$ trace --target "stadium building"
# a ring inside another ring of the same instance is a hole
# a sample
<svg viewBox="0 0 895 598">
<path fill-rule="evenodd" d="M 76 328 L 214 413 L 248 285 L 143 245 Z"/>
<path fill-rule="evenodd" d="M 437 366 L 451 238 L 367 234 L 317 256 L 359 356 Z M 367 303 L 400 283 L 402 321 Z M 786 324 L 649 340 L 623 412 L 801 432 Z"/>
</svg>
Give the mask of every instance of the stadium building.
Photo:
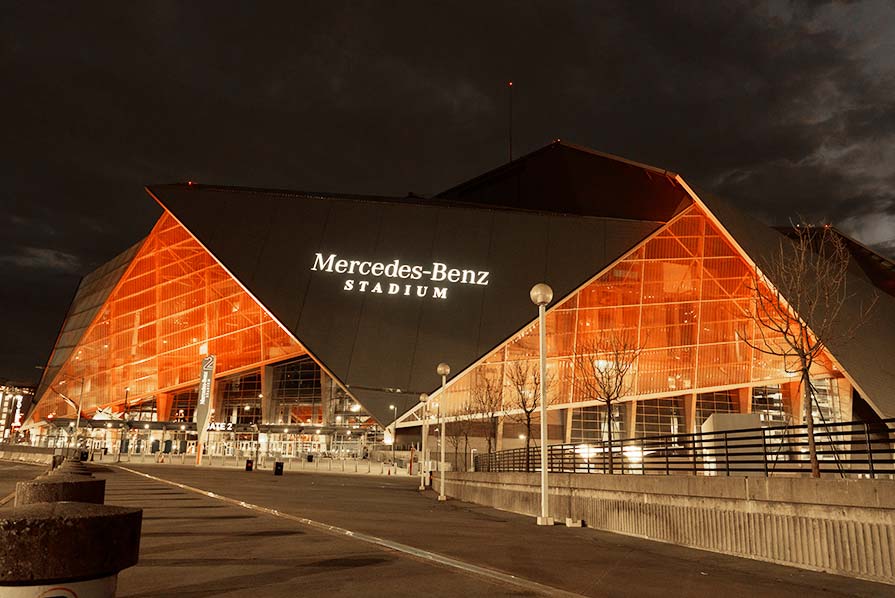
<svg viewBox="0 0 895 598">
<path fill-rule="evenodd" d="M 419 438 L 419 394 L 428 392 L 449 417 L 467 417 L 481 379 L 493 380 L 506 398 L 500 418 L 510 413 L 508 371 L 537 358 L 537 313 L 528 296 L 533 283 L 549 282 L 555 294 L 547 313 L 550 437 L 557 442 L 584 442 L 602 437 L 606 424 L 606 407 L 579 394 L 574 362 L 598 331 L 625 330 L 636 338 L 640 350 L 628 392 L 613 417 L 617 434 L 628 437 L 695 431 L 711 413 L 756 413 L 768 424 L 800 421 L 803 412 L 798 377 L 782 358 L 758 352 L 746 341 L 758 333 L 747 315 L 755 269 L 786 237 L 715 197 L 695 191 L 675 173 L 560 142 L 555 143 L 430 198 L 364 196 L 223 187 L 194 183 L 146 187 L 164 211 L 148 236 L 82 280 L 44 372 L 29 419 L 33 438 L 66 438 L 79 413 L 94 437 L 150 444 L 192 450 L 201 361 L 215 355 L 212 430 L 236 442 L 261 438 L 287 452 L 350 449 L 397 421 L 399 440 Z M 847 239 L 852 262 L 842 326 L 877 298 L 868 322 L 850 338 L 830 342 L 812 372 L 819 416 L 830 422 L 895 417 L 895 274 L 892 262 Z M 519 426 L 506 421 L 497 446 L 519 446 Z M 447 362 L 452 370 L 443 398 L 436 363 Z"/>
</svg>

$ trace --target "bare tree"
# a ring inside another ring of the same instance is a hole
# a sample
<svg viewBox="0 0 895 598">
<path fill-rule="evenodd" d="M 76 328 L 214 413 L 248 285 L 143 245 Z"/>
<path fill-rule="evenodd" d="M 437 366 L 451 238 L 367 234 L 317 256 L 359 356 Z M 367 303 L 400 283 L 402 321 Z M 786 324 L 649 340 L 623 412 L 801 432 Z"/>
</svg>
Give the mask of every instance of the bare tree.
<svg viewBox="0 0 895 598">
<path fill-rule="evenodd" d="M 643 349 L 638 343 L 636 332 L 619 330 L 605 330 L 584 341 L 578 343 L 576 350 L 577 356 L 575 362 L 575 394 L 584 400 L 596 400 L 605 404 L 607 415 L 607 436 L 609 447 L 608 461 L 610 474 L 614 472 L 613 437 L 613 405 L 630 392 L 634 379 L 630 372 Z"/>
<path fill-rule="evenodd" d="M 863 305 L 847 324 L 840 321 L 842 309 L 852 299 L 846 284 L 850 257 L 848 248 L 840 235 L 829 226 L 813 226 L 803 221 L 793 227 L 789 240 L 783 238 L 775 252 L 758 267 L 749 284 L 753 299 L 746 316 L 754 325 L 752 335 L 744 330 L 740 335 L 746 344 L 760 352 L 782 358 L 787 371 L 799 374 L 803 393 L 803 404 L 812 477 L 820 477 L 814 431 L 813 404 L 816 400 L 810 378 L 812 367 L 829 342 L 847 340 L 866 319 L 876 301 L 876 297 L 867 305 Z"/>
<path fill-rule="evenodd" d="M 497 438 L 500 414 L 503 409 L 502 385 L 498 374 L 492 374 L 482 368 L 476 375 L 471 391 L 471 403 L 483 424 L 489 453 L 497 449 Z"/>
<path fill-rule="evenodd" d="M 459 454 L 461 443 L 463 446 L 463 455 L 462 464 L 465 472 L 468 468 L 467 456 L 469 452 L 469 437 L 473 430 L 476 413 L 473 404 L 468 402 L 463 404 L 454 414 L 455 419 L 446 425 L 446 435 L 450 444 L 454 449 L 454 466 L 459 468 L 460 462 L 460 458 Z"/>
<path fill-rule="evenodd" d="M 525 425 L 525 470 L 530 472 L 530 453 L 533 425 L 536 420 L 535 414 L 540 407 L 540 390 L 541 384 L 539 364 L 537 359 L 513 361 L 506 365 L 506 376 L 508 384 L 513 392 L 507 408 L 518 412 L 507 415 L 514 421 L 520 422 Z M 546 384 L 549 389 L 551 380 L 549 375 Z"/>
</svg>

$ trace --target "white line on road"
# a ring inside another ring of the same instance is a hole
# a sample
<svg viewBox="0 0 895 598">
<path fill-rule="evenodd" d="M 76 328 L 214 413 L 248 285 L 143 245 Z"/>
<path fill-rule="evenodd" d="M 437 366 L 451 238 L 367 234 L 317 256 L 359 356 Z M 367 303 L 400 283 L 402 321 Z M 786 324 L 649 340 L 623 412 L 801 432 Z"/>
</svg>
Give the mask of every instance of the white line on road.
<svg viewBox="0 0 895 598">
<path fill-rule="evenodd" d="M 187 485 L 164 479 L 119 465 L 117 467 L 130 473 L 170 485 L 243 508 L 296 522 L 309 527 L 339 536 L 346 537 L 383 547 L 415 557 L 503 583 L 513 585 L 531 591 L 539 592 L 544 595 L 571 598 L 584 598 L 581 595 L 542 584 L 504 572 L 475 565 L 444 555 L 385 539 L 285 513 L 277 510 L 234 499 Z"/>
</svg>

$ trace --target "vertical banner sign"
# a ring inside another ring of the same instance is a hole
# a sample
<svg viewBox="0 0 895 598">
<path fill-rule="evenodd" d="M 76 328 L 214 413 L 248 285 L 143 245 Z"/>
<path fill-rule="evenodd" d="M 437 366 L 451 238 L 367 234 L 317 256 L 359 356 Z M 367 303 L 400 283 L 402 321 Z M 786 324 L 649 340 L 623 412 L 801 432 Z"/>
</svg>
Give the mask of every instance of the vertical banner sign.
<svg viewBox="0 0 895 598">
<path fill-rule="evenodd" d="M 216 359 L 215 355 L 210 355 L 202 358 L 200 380 L 197 405 L 196 410 L 196 418 L 198 437 L 196 462 L 197 466 L 201 464 L 204 445 L 207 435 L 207 431 L 211 410 L 212 394 Z"/>
<path fill-rule="evenodd" d="M 19 428 L 23 425 L 21 421 L 22 417 L 23 395 L 15 395 L 15 412 L 13 418 L 11 428 Z"/>
</svg>

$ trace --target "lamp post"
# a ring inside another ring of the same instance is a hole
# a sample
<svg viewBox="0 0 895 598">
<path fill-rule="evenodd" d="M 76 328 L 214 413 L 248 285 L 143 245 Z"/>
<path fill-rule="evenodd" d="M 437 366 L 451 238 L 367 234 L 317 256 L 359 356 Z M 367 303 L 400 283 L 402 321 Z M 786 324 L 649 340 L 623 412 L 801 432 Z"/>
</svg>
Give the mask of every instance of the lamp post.
<svg viewBox="0 0 895 598">
<path fill-rule="evenodd" d="M 72 378 L 78 379 L 80 383 L 79 390 L 79 395 L 78 399 L 75 429 L 75 442 L 76 448 L 80 449 L 79 442 L 80 419 L 83 395 L 84 377 L 72 376 Z M 65 384 L 66 380 L 62 380 L 59 384 Z M 64 398 L 68 398 L 59 393 Z M 71 405 L 70 398 L 68 400 Z"/>
<path fill-rule="evenodd" d="M 538 306 L 539 327 L 540 403 L 541 418 L 540 425 L 541 447 L 541 514 L 537 520 L 537 525 L 553 525 L 553 519 L 549 517 L 548 498 L 547 410 L 546 405 L 547 393 L 546 384 L 547 380 L 546 373 L 546 324 L 545 319 L 546 306 L 553 300 L 553 292 L 550 286 L 544 283 L 538 283 L 531 288 L 530 295 L 531 301 Z"/>
<path fill-rule="evenodd" d="M 395 468 L 395 473 L 397 476 L 396 455 L 396 435 L 397 431 L 396 426 L 397 421 L 396 406 L 393 404 L 388 407 L 393 411 L 392 438 L 392 463 Z"/>
<path fill-rule="evenodd" d="M 441 376 L 442 383 L 441 386 L 442 391 L 438 404 L 438 411 L 440 422 L 440 489 L 438 501 L 446 501 L 445 490 L 445 428 L 444 411 L 442 407 L 445 402 L 445 398 L 446 376 L 450 374 L 450 366 L 443 362 L 437 365 L 436 373 Z"/>
<path fill-rule="evenodd" d="M 75 436 L 76 444 L 76 448 L 80 451 L 80 423 L 82 407 L 83 394 L 84 378 L 80 377 L 78 404 L 76 420 Z"/>
<path fill-rule="evenodd" d="M 427 448 L 428 422 L 427 402 L 429 398 L 428 393 L 421 393 L 419 399 L 421 404 L 422 418 L 421 449 L 420 468 L 420 484 L 419 491 L 425 491 L 425 478 L 426 476 L 425 465 L 427 461 Z"/>
</svg>

